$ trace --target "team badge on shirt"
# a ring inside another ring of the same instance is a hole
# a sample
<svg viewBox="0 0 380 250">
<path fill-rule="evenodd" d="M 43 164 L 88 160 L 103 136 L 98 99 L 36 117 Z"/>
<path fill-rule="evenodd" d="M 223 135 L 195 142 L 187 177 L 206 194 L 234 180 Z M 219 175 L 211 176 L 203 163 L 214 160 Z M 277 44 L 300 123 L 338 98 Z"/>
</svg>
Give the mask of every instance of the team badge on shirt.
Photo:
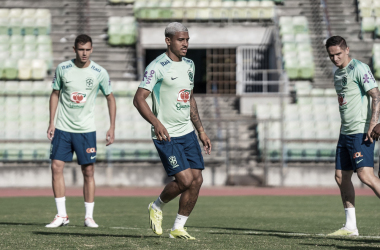
<svg viewBox="0 0 380 250">
<path fill-rule="evenodd" d="M 92 77 L 88 77 L 87 79 L 86 77 L 86 89 L 91 90 L 93 87 L 94 83 L 94 79 Z"/>
<path fill-rule="evenodd" d="M 189 81 L 190 80 L 192 82 L 194 82 L 194 74 L 191 68 L 188 70 Z"/>
<path fill-rule="evenodd" d="M 346 86 L 347 84 L 347 78 L 345 75 L 342 79 L 342 86 Z"/>
</svg>

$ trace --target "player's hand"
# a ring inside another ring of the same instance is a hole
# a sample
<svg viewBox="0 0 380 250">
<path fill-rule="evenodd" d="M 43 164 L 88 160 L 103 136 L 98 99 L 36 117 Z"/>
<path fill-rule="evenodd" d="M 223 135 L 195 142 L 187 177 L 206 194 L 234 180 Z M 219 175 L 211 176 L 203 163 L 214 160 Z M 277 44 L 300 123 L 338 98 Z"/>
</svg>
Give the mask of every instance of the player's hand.
<svg viewBox="0 0 380 250">
<path fill-rule="evenodd" d="M 203 144 L 204 150 L 206 154 L 210 155 L 211 153 L 211 151 L 212 147 L 211 142 L 206 133 L 202 132 L 204 133 L 199 133 L 199 137 L 201 141 Z"/>
<path fill-rule="evenodd" d="M 55 127 L 54 124 L 50 124 L 47 131 L 47 137 L 51 142 L 54 136 L 55 131 Z"/>
<path fill-rule="evenodd" d="M 163 140 L 171 142 L 170 136 L 166 129 L 160 121 L 158 121 L 157 124 L 154 124 L 154 131 L 157 139 L 161 141 Z"/>
<path fill-rule="evenodd" d="M 115 138 L 114 133 L 115 135 L 114 128 L 110 128 L 107 133 L 106 136 L 106 142 L 107 142 L 106 146 L 107 146 L 111 145 L 114 141 L 114 136 Z"/>
<path fill-rule="evenodd" d="M 380 134 L 380 123 L 376 125 L 372 130 L 371 135 L 370 133 L 371 138 L 372 138 L 377 141 L 379 140 Z"/>
</svg>

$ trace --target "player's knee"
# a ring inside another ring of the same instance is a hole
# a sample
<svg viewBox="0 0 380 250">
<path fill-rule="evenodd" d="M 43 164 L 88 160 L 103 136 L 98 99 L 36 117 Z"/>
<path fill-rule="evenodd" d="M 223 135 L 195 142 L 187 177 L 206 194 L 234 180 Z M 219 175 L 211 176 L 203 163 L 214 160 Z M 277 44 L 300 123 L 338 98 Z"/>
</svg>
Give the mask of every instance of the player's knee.
<svg viewBox="0 0 380 250">
<path fill-rule="evenodd" d="M 342 176 L 340 175 L 335 174 L 335 180 L 339 187 L 340 185 L 341 187 L 342 181 Z"/>
<path fill-rule="evenodd" d="M 178 182 L 179 186 L 179 187 L 182 192 L 188 190 L 191 186 L 193 182 L 193 179 L 191 178 L 185 178 L 183 179 Z"/>
<path fill-rule="evenodd" d="M 93 177 L 94 175 L 94 171 L 93 167 L 89 166 L 85 167 L 82 168 L 82 172 L 84 177 Z"/>
<path fill-rule="evenodd" d="M 360 171 L 359 173 L 358 171 L 358 176 L 362 183 L 363 182 L 365 184 L 370 186 L 371 184 L 371 179 L 368 173 L 366 172 Z"/>
<path fill-rule="evenodd" d="M 51 166 L 52 173 L 55 174 L 61 174 L 63 173 L 63 169 L 64 167 L 58 164 L 54 164 L 54 162 Z"/>
<path fill-rule="evenodd" d="M 194 185 L 200 187 L 203 183 L 203 177 L 204 176 L 200 175 L 196 177 L 195 176 L 192 183 L 193 187 Z"/>
</svg>

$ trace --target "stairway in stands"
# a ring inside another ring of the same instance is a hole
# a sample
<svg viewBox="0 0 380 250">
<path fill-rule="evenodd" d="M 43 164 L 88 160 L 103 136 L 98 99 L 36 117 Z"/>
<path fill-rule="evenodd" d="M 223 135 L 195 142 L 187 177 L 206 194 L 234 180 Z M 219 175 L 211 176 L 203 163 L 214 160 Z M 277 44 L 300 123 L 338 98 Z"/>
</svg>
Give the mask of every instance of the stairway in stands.
<svg viewBox="0 0 380 250">
<path fill-rule="evenodd" d="M 324 40 L 326 39 L 327 35 L 326 23 L 324 19 L 324 10 L 320 0 L 287 0 L 282 7 L 278 7 L 278 14 L 281 16 L 305 16 L 308 20 L 310 36 L 313 49 L 313 54 L 315 65 L 315 75 L 312 83 L 314 87 L 331 87 L 333 74 L 332 68 L 325 49 L 324 44 Z"/>
<path fill-rule="evenodd" d="M 339 35 L 345 38 L 350 48 L 350 53 L 352 57 L 357 59 L 369 65 L 371 61 L 372 49 L 374 41 L 372 35 L 373 34 L 365 34 L 361 40 L 360 35 L 360 31 L 361 29 L 359 19 L 358 21 L 357 5 L 355 0 L 348 0 L 344 1 L 336 0 L 328 0 L 327 3 L 328 17 L 330 22 L 331 35 Z"/>
</svg>

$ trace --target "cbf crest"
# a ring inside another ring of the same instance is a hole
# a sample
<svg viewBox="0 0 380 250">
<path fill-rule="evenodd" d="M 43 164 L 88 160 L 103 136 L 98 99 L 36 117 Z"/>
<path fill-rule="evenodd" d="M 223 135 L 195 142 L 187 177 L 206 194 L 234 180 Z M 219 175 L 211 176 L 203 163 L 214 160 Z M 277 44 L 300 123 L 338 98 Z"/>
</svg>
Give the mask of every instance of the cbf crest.
<svg viewBox="0 0 380 250">
<path fill-rule="evenodd" d="M 193 84 L 194 80 L 194 74 L 192 69 L 190 68 L 187 73 L 188 73 L 189 78 L 190 82 L 192 82 Z"/>
<path fill-rule="evenodd" d="M 87 77 L 86 80 L 86 89 L 92 89 L 94 84 L 94 79 L 90 77 Z"/>
<path fill-rule="evenodd" d="M 175 156 L 170 156 L 168 159 L 173 168 L 175 168 L 179 166 L 178 164 Z"/>
</svg>

